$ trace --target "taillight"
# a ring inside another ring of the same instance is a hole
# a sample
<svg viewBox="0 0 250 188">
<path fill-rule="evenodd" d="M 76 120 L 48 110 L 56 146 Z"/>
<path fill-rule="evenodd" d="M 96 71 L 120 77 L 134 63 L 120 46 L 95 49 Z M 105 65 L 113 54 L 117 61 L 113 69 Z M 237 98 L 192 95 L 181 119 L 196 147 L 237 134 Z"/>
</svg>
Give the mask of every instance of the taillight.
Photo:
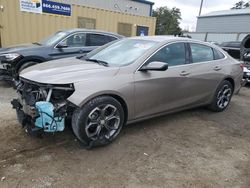
<svg viewBox="0 0 250 188">
<path fill-rule="evenodd" d="M 243 72 L 244 66 L 244 64 L 242 63 L 240 63 L 240 66 Z"/>
</svg>

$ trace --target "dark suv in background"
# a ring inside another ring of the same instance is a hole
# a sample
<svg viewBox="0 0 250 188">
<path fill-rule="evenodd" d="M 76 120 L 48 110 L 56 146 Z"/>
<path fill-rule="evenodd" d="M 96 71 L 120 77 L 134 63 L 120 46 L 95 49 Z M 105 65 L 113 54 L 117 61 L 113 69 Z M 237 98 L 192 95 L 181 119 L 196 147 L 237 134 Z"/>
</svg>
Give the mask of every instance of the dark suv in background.
<svg viewBox="0 0 250 188">
<path fill-rule="evenodd" d="M 236 59 L 240 59 L 240 53 L 241 45 L 241 41 L 227 41 L 229 42 L 224 42 L 219 45 L 221 48 L 227 52 L 228 52 L 228 54 L 232 56 L 232 57 Z"/>
<path fill-rule="evenodd" d="M 103 31 L 82 29 L 73 29 L 69 30 L 65 30 L 59 31 L 48 37 L 39 42 L 31 43 L 33 44 L 15 46 L 7 48 L 0 48 L 0 80 L 8 81 L 12 81 L 14 77 L 17 78 L 20 72 L 24 69 L 30 66 L 47 61 L 57 59 L 76 56 L 79 55 L 83 55 L 89 52 L 98 47 L 110 42 L 118 39 L 123 38 L 123 36 L 113 33 Z"/>
</svg>

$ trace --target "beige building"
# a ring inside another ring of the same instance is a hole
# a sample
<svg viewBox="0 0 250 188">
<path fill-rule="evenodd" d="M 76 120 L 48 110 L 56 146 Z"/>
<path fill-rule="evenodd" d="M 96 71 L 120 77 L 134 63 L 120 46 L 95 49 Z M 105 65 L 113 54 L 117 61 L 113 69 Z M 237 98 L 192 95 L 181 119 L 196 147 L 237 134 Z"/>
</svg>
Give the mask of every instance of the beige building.
<svg viewBox="0 0 250 188">
<path fill-rule="evenodd" d="M 11 45 L 23 43 L 28 43 L 38 41 L 47 36 L 61 29 L 76 28 L 85 28 L 103 30 L 118 33 L 125 36 L 148 35 L 154 35 L 156 19 L 151 16 L 153 3 L 145 0 L 66 0 L 54 0 L 50 1 L 44 0 L 0 0 L 0 46 L 5 47 Z"/>
</svg>

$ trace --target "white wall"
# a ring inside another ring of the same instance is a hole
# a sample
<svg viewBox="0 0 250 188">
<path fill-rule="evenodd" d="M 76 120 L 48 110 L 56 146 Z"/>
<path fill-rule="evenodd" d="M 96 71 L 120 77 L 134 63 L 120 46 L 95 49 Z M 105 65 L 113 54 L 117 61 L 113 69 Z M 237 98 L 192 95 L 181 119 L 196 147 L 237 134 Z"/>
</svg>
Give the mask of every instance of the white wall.
<svg viewBox="0 0 250 188">
<path fill-rule="evenodd" d="M 250 32 L 250 14 L 248 15 L 240 15 L 224 16 L 204 17 L 202 17 L 198 18 L 196 30 L 196 32 Z"/>
</svg>

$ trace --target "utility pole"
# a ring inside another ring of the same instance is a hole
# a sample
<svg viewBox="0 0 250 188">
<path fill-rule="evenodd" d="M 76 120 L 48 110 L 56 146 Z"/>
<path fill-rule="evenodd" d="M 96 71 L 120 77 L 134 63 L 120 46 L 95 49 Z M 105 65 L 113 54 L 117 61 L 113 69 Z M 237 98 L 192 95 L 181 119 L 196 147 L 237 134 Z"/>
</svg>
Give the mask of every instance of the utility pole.
<svg viewBox="0 0 250 188">
<path fill-rule="evenodd" d="M 201 14 L 201 13 L 203 5 L 203 0 L 201 0 L 200 8 L 199 13 L 199 17 Z"/>
</svg>

